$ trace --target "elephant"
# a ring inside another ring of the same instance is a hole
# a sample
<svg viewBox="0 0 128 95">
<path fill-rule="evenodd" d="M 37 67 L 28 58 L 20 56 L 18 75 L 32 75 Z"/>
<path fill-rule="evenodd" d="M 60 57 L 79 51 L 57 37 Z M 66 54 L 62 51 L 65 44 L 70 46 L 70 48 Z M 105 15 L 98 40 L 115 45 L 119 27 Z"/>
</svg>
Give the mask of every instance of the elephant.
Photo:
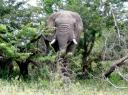
<svg viewBox="0 0 128 95">
<path fill-rule="evenodd" d="M 61 11 L 53 13 L 48 17 L 47 24 L 48 28 L 54 28 L 55 30 L 55 32 L 51 42 L 49 43 L 52 45 L 56 52 L 60 51 L 60 52 L 68 54 L 73 54 L 74 51 L 78 43 L 80 38 L 80 34 L 83 29 L 83 23 L 81 18 L 79 14 L 75 12 L 64 10 L 66 11 Z"/>
</svg>

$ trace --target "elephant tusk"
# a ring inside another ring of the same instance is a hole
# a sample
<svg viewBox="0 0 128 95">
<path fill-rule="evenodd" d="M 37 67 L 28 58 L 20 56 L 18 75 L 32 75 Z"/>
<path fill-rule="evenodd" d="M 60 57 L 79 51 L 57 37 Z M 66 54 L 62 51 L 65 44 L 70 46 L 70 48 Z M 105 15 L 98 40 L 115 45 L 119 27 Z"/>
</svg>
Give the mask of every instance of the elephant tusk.
<svg viewBox="0 0 128 95">
<path fill-rule="evenodd" d="M 78 44 L 76 40 L 77 39 L 73 39 L 73 43 L 76 44 Z"/>
<path fill-rule="evenodd" d="M 55 43 L 56 39 L 53 39 L 50 43 L 51 45 Z"/>
</svg>

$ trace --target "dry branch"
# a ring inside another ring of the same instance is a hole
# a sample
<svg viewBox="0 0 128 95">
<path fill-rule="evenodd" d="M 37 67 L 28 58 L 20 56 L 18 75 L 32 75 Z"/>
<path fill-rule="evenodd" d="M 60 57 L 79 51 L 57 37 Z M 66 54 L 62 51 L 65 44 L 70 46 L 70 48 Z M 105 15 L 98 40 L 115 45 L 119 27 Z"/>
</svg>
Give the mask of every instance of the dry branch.
<svg viewBox="0 0 128 95">
<path fill-rule="evenodd" d="M 120 32 L 120 30 L 118 26 L 116 17 L 114 12 L 112 8 L 112 4 L 110 3 L 109 2 L 110 7 L 110 11 L 113 17 L 114 23 L 115 28 L 119 38 L 121 37 Z"/>
<path fill-rule="evenodd" d="M 107 77 L 114 71 L 115 71 L 116 67 L 122 67 L 120 66 L 128 64 L 128 62 L 125 61 L 128 59 L 128 55 L 127 55 L 122 58 L 118 60 L 105 72 L 103 76 L 106 78 Z"/>
</svg>

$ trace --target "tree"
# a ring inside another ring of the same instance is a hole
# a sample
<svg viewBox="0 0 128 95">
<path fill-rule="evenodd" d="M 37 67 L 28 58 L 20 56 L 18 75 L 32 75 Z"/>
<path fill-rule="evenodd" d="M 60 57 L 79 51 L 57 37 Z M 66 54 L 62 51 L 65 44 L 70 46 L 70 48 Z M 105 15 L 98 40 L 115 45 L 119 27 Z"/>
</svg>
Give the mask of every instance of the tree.
<svg viewBox="0 0 128 95">
<path fill-rule="evenodd" d="M 13 61 L 16 61 L 19 65 L 21 68 L 25 63 L 29 64 L 30 62 L 33 63 L 35 63 L 30 59 L 36 54 L 40 52 L 38 52 L 38 48 L 36 44 L 36 43 L 41 37 L 41 31 L 44 26 L 43 24 L 41 28 L 40 25 L 41 22 L 36 22 L 41 20 L 38 19 L 43 19 L 36 15 L 41 13 L 41 9 L 39 8 L 31 8 L 26 9 L 23 7 L 21 6 L 25 3 L 23 2 L 17 2 L 14 0 L 12 1 L 10 0 L 6 2 L 3 1 L 1 7 L 2 7 L 0 13 L 1 11 L 1 15 L 0 22 L 1 22 L 0 27 L 0 51 L 1 49 L 0 56 L 3 58 L 1 59 L 0 60 L 1 64 L 0 66 L 9 65 L 7 64 L 12 64 Z M 8 63 L 8 59 L 9 61 L 11 63 Z M 23 68 L 27 68 L 27 65 L 26 67 Z M 0 67 L 0 68 L 4 68 L 2 67 Z M 29 59 L 29 63 L 28 61 Z M 40 29 L 37 29 L 38 28 Z"/>
<path fill-rule="evenodd" d="M 42 34 L 44 38 L 44 32 L 48 35 L 52 34 L 46 30 L 45 23 L 49 14 L 56 11 L 63 10 L 69 10 L 74 11 L 79 13 L 82 18 L 84 26 L 84 29 L 81 36 L 81 40 L 77 50 L 77 54 L 83 53 L 82 54 L 82 61 L 81 65 L 83 74 L 85 76 L 89 74 L 87 73 L 93 71 L 92 66 L 94 62 L 98 65 L 102 59 L 103 60 L 113 60 L 117 59 L 121 57 L 125 54 L 125 49 L 127 49 L 127 35 L 128 37 L 127 31 L 127 14 L 125 10 L 123 8 L 123 2 L 125 1 L 119 0 L 66 0 L 41 0 L 40 4 L 36 7 L 29 6 L 28 8 L 24 8 L 23 5 L 26 2 L 16 2 L 16 0 L 9 0 L 6 2 L 2 0 L 0 2 L 0 34 L 1 32 L 0 39 L 1 42 L 0 47 L 1 51 L 2 49 L 1 55 L 5 58 L 16 60 L 21 60 L 19 61 L 23 62 L 23 60 L 29 58 L 29 63 L 33 53 L 39 54 L 39 52 L 43 50 L 43 48 L 42 44 L 45 46 L 44 42 L 39 42 L 39 40 L 42 36 Z M 123 17 L 122 14 L 125 14 L 126 16 Z M 48 56 L 44 56 L 42 57 L 46 57 Z M 19 59 L 16 58 L 18 57 Z"/>
</svg>

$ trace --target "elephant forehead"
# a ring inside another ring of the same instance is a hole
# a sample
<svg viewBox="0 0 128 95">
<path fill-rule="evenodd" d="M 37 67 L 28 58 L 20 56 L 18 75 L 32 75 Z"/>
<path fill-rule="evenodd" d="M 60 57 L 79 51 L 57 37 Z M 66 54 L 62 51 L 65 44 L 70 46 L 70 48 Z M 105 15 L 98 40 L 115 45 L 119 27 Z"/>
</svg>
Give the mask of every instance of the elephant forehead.
<svg viewBox="0 0 128 95">
<path fill-rule="evenodd" d="M 67 32 L 57 32 L 57 36 L 60 37 L 66 37 L 70 34 Z"/>
<path fill-rule="evenodd" d="M 61 23 L 57 25 L 57 28 L 61 30 L 68 29 L 73 29 L 74 27 L 74 25 L 73 24 L 65 23 Z"/>
<path fill-rule="evenodd" d="M 72 16 L 62 15 L 63 16 L 59 16 L 59 17 L 55 19 L 55 23 L 58 24 L 62 24 L 60 23 L 65 24 L 72 24 L 76 22 L 76 18 L 75 20 Z"/>
</svg>

